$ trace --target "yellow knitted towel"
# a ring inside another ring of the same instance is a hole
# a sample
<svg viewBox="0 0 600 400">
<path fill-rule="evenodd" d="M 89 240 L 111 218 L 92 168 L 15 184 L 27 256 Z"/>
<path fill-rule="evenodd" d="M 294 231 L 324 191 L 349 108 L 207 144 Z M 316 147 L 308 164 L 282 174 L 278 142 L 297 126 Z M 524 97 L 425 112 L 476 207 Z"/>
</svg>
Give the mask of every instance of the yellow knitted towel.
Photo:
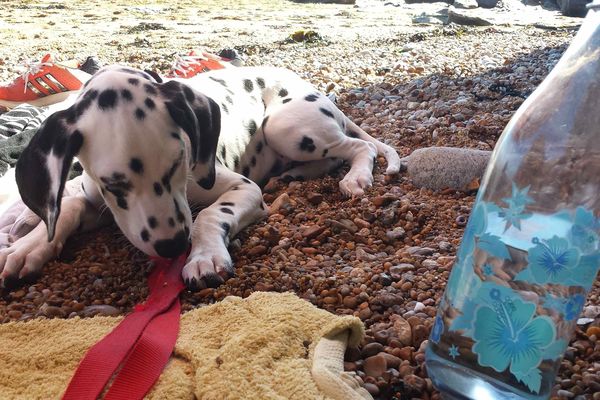
<svg viewBox="0 0 600 400">
<path fill-rule="evenodd" d="M 350 374 L 343 371 L 343 355 L 347 345 L 356 346 L 364 335 L 363 325 L 356 317 L 340 317 L 319 309 L 290 293 L 276 293 L 256 292 L 246 299 L 229 297 L 219 303 L 193 310 L 182 315 L 180 333 L 171 358 L 161 377 L 148 395 L 147 399 L 261 399 L 307 399 L 363 400 L 372 398 Z M 79 362 L 89 347 L 98 341 L 121 321 L 121 317 L 97 317 L 89 319 L 45 320 L 0 324 L 0 399 L 55 399 L 60 398 Z"/>
</svg>

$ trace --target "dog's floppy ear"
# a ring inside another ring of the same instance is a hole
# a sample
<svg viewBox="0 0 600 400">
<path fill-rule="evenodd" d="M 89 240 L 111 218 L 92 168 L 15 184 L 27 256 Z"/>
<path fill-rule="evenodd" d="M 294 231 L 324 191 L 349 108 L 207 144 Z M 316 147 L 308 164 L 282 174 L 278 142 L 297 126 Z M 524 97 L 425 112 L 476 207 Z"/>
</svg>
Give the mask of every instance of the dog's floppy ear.
<svg viewBox="0 0 600 400">
<path fill-rule="evenodd" d="M 54 238 L 56 224 L 60 211 L 62 194 L 73 157 L 78 153 L 83 143 L 83 135 L 77 129 L 67 127 L 65 119 L 68 114 L 68 110 L 55 113 L 47 118 L 33 137 L 18 159 L 15 172 L 17 185 L 23 202 L 47 224 L 48 242 Z"/>
<path fill-rule="evenodd" d="M 191 158 L 193 169 L 201 178 L 197 183 L 205 189 L 211 189 L 215 181 L 215 163 L 217 146 L 221 127 L 220 110 L 216 102 L 204 95 L 177 81 L 170 81 L 161 85 L 161 91 L 165 97 L 165 105 L 173 121 L 184 130 L 189 138 L 191 149 Z"/>
</svg>

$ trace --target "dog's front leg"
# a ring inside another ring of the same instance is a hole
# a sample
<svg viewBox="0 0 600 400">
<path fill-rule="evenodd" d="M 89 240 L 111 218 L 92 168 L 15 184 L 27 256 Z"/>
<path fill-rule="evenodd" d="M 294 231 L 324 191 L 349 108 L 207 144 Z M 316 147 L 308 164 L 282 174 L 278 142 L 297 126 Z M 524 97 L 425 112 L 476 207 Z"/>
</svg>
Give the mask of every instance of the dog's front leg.
<svg viewBox="0 0 600 400">
<path fill-rule="evenodd" d="M 31 227 L 21 228 L 16 229 L 19 234 L 16 239 L 4 248 L 0 248 L 0 286 L 10 286 L 20 279 L 32 277 L 39 274 L 45 263 L 57 257 L 62 250 L 64 243 L 73 232 L 90 230 L 105 223 L 110 219 L 110 213 L 101 219 L 98 213 L 97 206 L 93 204 L 96 198 L 101 199 L 98 193 L 95 197 L 97 190 L 88 183 L 89 188 L 85 194 L 82 191 L 81 177 L 68 182 L 61 205 L 62 211 L 58 219 L 53 240 L 49 242 L 46 225 L 36 216 L 23 205 L 17 204 L 17 209 L 23 208 L 22 214 L 31 214 L 35 218 L 29 218 L 32 223 Z M 18 217 L 13 223 L 13 228 L 20 223 Z"/>
<path fill-rule="evenodd" d="M 204 190 L 197 186 L 188 189 L 188 196 L 192 201 L 210 205 L 199 212 L 192 229 L 192 248 L 186 264 L 183 270 L 183 277 L 188 287 L 193 291 L 207 287 L 215 287 L 221 284 L 234 273 L 231 257 L 227 248 L 230 239 L 246 226 L 263 218 L 267 215 L 260 188 L 253 182 L 244 177 L 217 164 L 215 184 L 211 190 Z"/>
</svg>

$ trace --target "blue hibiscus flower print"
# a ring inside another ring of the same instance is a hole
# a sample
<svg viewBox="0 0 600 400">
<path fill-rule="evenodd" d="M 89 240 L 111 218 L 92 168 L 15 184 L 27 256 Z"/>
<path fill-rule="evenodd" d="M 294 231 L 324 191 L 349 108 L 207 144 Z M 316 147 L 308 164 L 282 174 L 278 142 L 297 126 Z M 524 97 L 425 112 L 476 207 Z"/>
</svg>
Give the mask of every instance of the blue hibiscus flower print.
<svg viewBox="0 0 600 400">
<path fill-rule="evenodd" d="M 573 268 L 577 266 L 580 258 L 580 253 L 578 249 L 570 246 L 568 240 L 554 236 L 547 240 L 541 240 L 537 238 L 533 238 L 534 247 L 529 249 L 528 256 L 529 268 L 534 281 L 539 284 L 550 283 L 564 284 L 570 277 L 573 272 Z"/>
<path fill-rule="evenodd" d="M 517 298 L 511 298 L 501 299 L 500 291 L 492 289 L 489 296 L 494 300 L 493 307 L 483 306 L 478 309 L 475 316 L 473 336 L 475 343 L 472 349 L 477 355 L 479 364 L 501 372 L 509 368 L 512 374 L 523 379 L 524 376 L 535 376 L 535 370 L 541 362 L 546 348 L 553 343 L 555 336 L 555 327 L 551 319 L 546 316 L 534 317 L 536 305 L 530 302 L 525 302 Z M 537 388 L 532 380 L 532 390 Z"/>
<path fill-rule="evenodd" d="M 585 297 L 581 294 L 575 294 L 569 298 L 565 305 L 564 311 L 564 317 L 566 321 L 571 321 L 578 317 L 582 310 L 585 302 Z"/>
<path fill-rule="evenodd" d="M 443 319 L 438 315 L 435 319 L 431 332 L 430 336 L 430 340 L 435 343 L 439 343 L 442 334 L 444 330 L 444 326 Z"/>
</svg>

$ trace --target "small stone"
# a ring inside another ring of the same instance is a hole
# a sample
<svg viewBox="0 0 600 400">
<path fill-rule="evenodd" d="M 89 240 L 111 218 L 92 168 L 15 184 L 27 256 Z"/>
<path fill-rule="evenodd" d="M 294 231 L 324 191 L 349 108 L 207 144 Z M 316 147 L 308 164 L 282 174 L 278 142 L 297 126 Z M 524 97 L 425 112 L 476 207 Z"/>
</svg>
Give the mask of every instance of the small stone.
<svg viewBox="0 0 600 400">
<path fill-rule="evenodd" d="M 352 233 L 354 233 L 358 232 L 358 228 L 352 221 L 345 219 L 340 219 L 339 221 L 331 220 L 326 220 L 327 223 L 331 226 L 332 230 L 334 230 L 341 231 L 346 230 Z"/>
<path fill-rule="evenodd" d="M 586 334 L 588 337 L 594 335 L 597 337 L 600 337 L 600 326 L 591 326 L 586 330 Z"/>
<path fill-rule="evenodd" d="M 388 368 L 398 368 L 401 363 L 402 360 L 400 358 L 388 353 L 382 352 L 383 353 L 379 353 L 386 359 L 387 367 Z"/>
<path fill-rule="evenodd" d="M 376 397 L 379 395 L 380 391 L 377 385 L 368 382 L 363 384 L 364 388 L 373 396 Z"/>
<path fill-rule="evenodd" d="M 359 313 L 358 317 L 363 321 L 370 318 L 372 315 L 373 314 L 371 309 L 368 307 L 365 308 L 359 311 Z"/>
<path fill-rule="evenodd" d="M 316 205 L 320 204 L 323 200 L 323 195 L 319 193 L 316 193 L 312 192 L 307 195 L 307 199 L 311 204 Z"/>
<path fill-rule="evenodd" d="M 560 397 L 571 398 L 575 397 L 575 394 L 567 390 L 561 389 L 562 390 L 558 390 L 556 394 Z"/>
<path fill-rule="evenodd" d="M 277 213 L 280 209 L 285 207 L 291 205 L 291 200 L 288 194 L 286 193 L 282 193 L 281 195 L 276 198 L 269 208 L 269 214 L 273 214 Z"/>
<path fill-rule="evenodd" d="M 387 362 L 385 358 L 382 353 L 377 354 L 377 355 L 369 357 L 364 360 L 363 369 L 366 375 L 376 378 L 380 377 L 386 371 L 387 367 Z"/>
<path fill-rule="evenodd" d="M 423 325 L 417 325 L 412 328 L 412 337 L 413 345 L 414 347 L 418 347 L 422 342 L 428 338 L 429 334 L 429 330 Z"/>
<path fill-rule="evenodd" d="M 258 245 L 251 248 L 247 251 L 247 254 L 251 256 L 258 256 L 266 253 L 267 251 L 267 247 L 263 245 Z"/>
<path fill-rule="evenodd" d="M 396 198 L 398 197 L 391 195 L 384 195 L 382 196 L 378 196 L 372 199 L 372 203 L 377 207 L 380 207 L 385 206 L 398 199 Z"/>
<path fill-rule="evenodd" d="M 381 343 L 376 342 L 372 342 L 367 344 L 362 348 L 361 353 L 362 357 L 365 358 L 378 354 L 383 351 L 384 347 Z"/>
<path fill-rule="evenodd" d="M 87 317 L 92 317 L 97 315 L 110 316 L 114 316 L 122 314 L 120 310 L 112 306 L 108 305 L 92 305 L 90 306 L 86 306 L 82 311 L 82 316 Z"/>
<path fill-rule="evenodd" d="M 391 315 L 390 319 L 393 323 L 392 327 L 395 333 L 395 335 L 398 339 L 404 346 L 408 346 L 412 344 L 412 329 L 409 323 L 402 317 L 398 315 Z"/>
<path fill-rule="evenodd" d="M 392 230 L 386 232 L 386 237 L 390 239 L 391 240 L 396 240 L 404 238 L 406 234 L 406 231 L 401 227 L 397 227 Z"/>
<path fill-rule="evenodd" d="M 312 239 L 318 236 L 325 231 L 326 227 L 324 226 L 314 225 L 309 227 L 302 230 L 302 236 L 307 239 Z"/>
<path fill-rule="evenodd" d="M 420 393 L 424 391 L 427 385 L 424 379 L 416 375 L 412 374 L 406 376 L 404 376 L 403 380 L 405 385 L 412 389 L 413 390 Z"/>
<path fill-rule="evenodd" d="M 358 304 L 358 302 L 355 297 L 349 296 L 345 296 L 342 302 L 345 307 L 350 309 L 354 309 Z"/>
</svg>

